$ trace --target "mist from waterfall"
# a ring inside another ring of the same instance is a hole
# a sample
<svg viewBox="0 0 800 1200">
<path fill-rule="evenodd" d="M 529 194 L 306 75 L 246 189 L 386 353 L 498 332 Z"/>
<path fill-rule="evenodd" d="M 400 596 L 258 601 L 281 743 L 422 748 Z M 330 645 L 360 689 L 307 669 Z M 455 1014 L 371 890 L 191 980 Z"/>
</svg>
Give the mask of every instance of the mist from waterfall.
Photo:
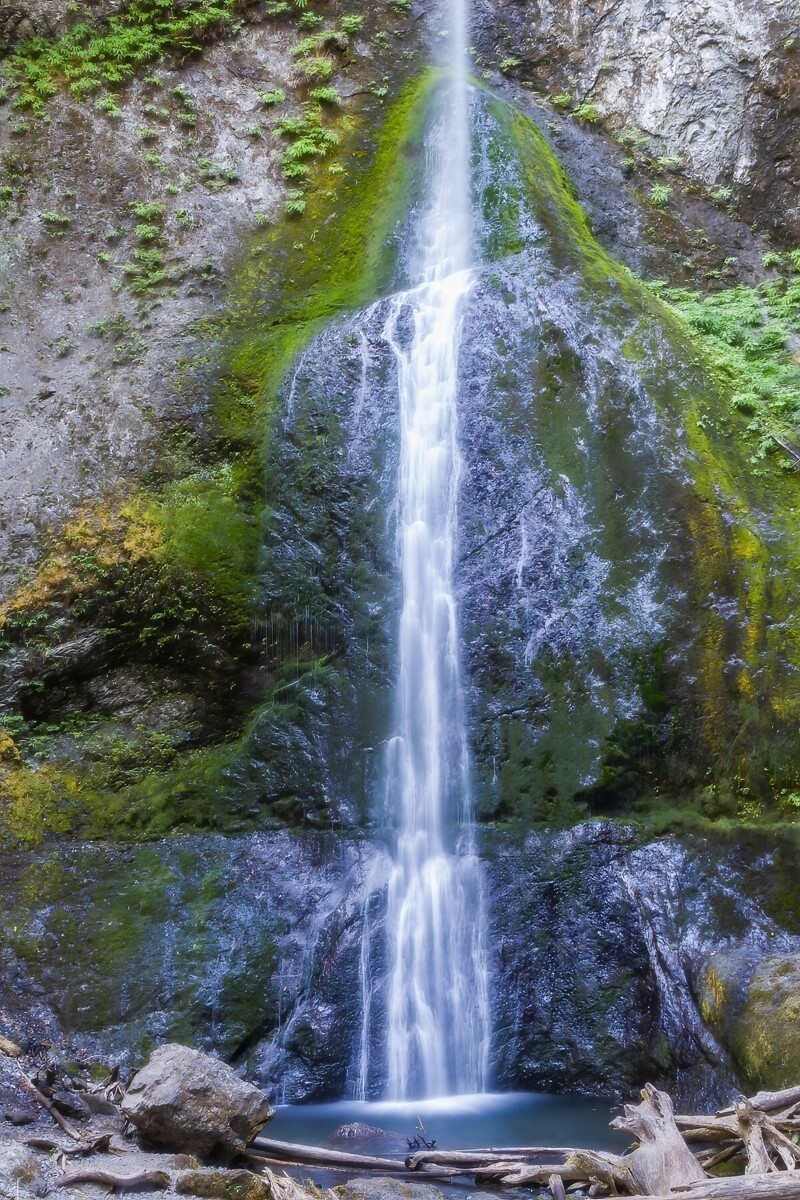
<svg viewBox="0 0 800 1200">
<path fill-rule="evenodd" d="M 388 969 L 386 992 L 385 1093 L 391 1100 L 482 1091 L 486 1082 L 489 1035 L 489 1011 L 485 948 L 485 923 L 481 868 L 473 847 L 471 789 L 454 586 L 460 461 L 457 437 L 458 358 L 464 306 L 472 286 L 465 0 L 450 0 L 449 70 L 426 146 L 426 200 L 415 231 L 411 288 L 392 298 L 383 334 L 396 359 L 401 432 L 397 502 L 399 559 L 403 591 L 393 733 L 385 755 L 386 813 L 394 833 L 385 922 Z M 360 1094 L 367 1092 L 373 982 L 367 933 L 361 971 L 364 994 Z"/>
</svg>

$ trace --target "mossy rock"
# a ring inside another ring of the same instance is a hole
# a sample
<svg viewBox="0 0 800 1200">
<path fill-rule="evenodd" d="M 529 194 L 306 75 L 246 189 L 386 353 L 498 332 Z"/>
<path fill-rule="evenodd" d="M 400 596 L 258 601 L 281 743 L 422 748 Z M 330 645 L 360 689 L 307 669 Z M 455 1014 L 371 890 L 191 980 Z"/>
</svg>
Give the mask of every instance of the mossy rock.
<svg viewBox="0 0 800 1200">
<path fill-rule="evenodd" d="M 273 1195 L 268 1181 L 247 1170 L 202 1169 L 186 1171 L 179 1175 L 175 1184 L 175 1190 L 180 1194 L 202 1197 L 206 1200 L 273 1200 Z"/>
<path fill-rule="evenodd" d="M 760 960 L 755 966 L 746 951 L 739 954 L 717 955 L 707 967 L 701 986 L 700 1005 L 703 1017 L 732 1056 L 749 1090 L 777 1090 L 796 1084 L 800 1076 L 800 955 L 775 955 Z"/>
</svg>

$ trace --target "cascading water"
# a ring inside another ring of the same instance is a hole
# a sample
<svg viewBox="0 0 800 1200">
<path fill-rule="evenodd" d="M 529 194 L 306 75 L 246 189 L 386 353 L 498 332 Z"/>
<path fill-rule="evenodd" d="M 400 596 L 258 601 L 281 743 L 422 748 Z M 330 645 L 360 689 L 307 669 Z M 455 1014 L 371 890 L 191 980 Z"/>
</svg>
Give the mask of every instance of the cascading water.
<svg viewBox="0 0 800 1200">
<path fill-rule="evenodd" d="M 481 1091 L 486 1081 L 489 1027 L 481 871 L 472 840 L 470 773 L 460 672 L 457 614 L 453 585 L 459 464 L 456 412 L 459 346 L 463 308 L 472 286 L 465 4 L 463 0 L 451 0 L 451 72 L 426 149 L 428 197 L 416 238 L 414 270 L 417 285 L 393 298 L 383 334 L 396 359 L 402 441 L 397 499 L 399 552 L 403 589 L 394 734 L 386 758 L 387 810 L 396 834 L 388 887 L 386 922 L 389 957 L 386 1003 L 386 1094 L 394 1099 Z M 360 1091 L 366 1091 L 372 986 L 368 951 L 362 958 L 365 1015 L 362 1042 Z"/>
</svg>

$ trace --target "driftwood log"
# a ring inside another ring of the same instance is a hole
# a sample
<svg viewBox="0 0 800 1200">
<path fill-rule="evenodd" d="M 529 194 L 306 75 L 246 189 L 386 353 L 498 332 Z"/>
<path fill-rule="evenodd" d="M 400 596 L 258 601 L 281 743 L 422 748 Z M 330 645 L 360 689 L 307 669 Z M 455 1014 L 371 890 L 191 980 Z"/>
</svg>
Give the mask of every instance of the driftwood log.
<svg viewBox="0 0 800 1200">
<path fill-rule="evenodd" d="M 94 1183 L 124 1190 L 139 1188 L 164 1189 L 170 1186 L 171 1178 L 167 1172 L 159 1170 L 145 1171 L 130 1175 L 117 1175 L 104 1170 L 94 1170 L 89 1169 L 74 1172 L 59 1179 L 56 1186 L 62 1188 L 83 1183 Z"/>
<path fill-rule="evenodd" d="M 800 1200 L 800 1146 L 796 1140 L 800 1129 L 800 1088 L 761 1094 L 713 1115 L 674 1115 L 671 1097 L 648 1084 L 638 1105 L 628 1105 L 611 1126 L 636 1137 L 635 1149 L 623 1155 L 602 1152 L 537 1146 L 464 1151 L 421 1151 L 406 1157 L 406 1167 L 412 1171 L 428 1170 L 436 1166 L 460 1175 L 469 1174 L 480 1184 L 548 1188 L 554 1197 L 560 1197 L 566 1184 L 586 1189 L 592 1196 L 624 1193 L 631 1197 L 650 1197 L 693 1200 L 757 1200 L 761 1197 L 779 1200 Z M 707 1175 L 707 1169 L 740 1157 L 745 1175 L 718 1180 Z M 697 1155 L 691 1151 L 690 1143 L 704 1142 Z"/>
<path fill-rule="evenodd" d="M 36 1087 L 20 1067 L 19 1080 L 22 1087 L 43 1107 L 66 1134 L 75 1141 L 82 1141 L 82 1134 L 72 1126 L 49 1099 Z"/>
<path fill-rule="evenodd" d="M 638 1146 L 625 1160 L 625 1168 L 628 1174 L 628 1190 L 646 1195 L 658 1195 L 706 1179 L 704 1171 L 682 1137 L 675 1122 L 671 1097 L 648 1084 L 642 1092 L 642 1102 L 638 1105 L 624 1105 L 624 1115 L 611 1122 L 612 1128 L 633 1134 L 638 1140 Z M 766 1164 L 760 1169 L 768 1170 Z"/>
</svg>

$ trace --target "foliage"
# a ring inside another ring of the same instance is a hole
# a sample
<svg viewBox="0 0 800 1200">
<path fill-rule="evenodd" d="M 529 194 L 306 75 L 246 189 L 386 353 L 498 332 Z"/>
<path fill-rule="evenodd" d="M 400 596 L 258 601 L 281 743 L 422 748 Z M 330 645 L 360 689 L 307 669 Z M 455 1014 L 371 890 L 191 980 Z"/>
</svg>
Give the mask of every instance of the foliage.
<svg viewBox="0 0 800 1200">
<path fill-rule="evenodd" d="M 652 204 L 658 208 L 665 208 L 669 203 L 672 196 L 672 188 L 664 184 L 656 184 L 650 189 L 649 198 Z"/>
<path fill-rule="evenodd" d="M 186 54 L 200 50 L 204 41 L 227 26 L 236 12 L 238 0 L 192 0 L 185 4 L 177 0 L 135 0 L 121 11 L 110 14 L 102 31 L 80 21 L 58 40 L 36 37 L 24 43 L 5 61 L 5 75 L 18 92 L 13 107 L 42 113 L 47 100 L 65 84 L 76 98 L 82 98 L 104 87 L 117 85 L 132 77 L 139 67 L 170 53 Z"/>
<path fill-rule="evenodd" d="M 767 282 L 753 288 L 738 286 L 709 295 L 657 285 L 656 291 L 688 324 L 704 345 L 712 365 L 723 381 L 733 409 L 752 418 L 747 427 L 753 444 L 750 462 L 756 466 L 775 445 L 773 434 L 792 443 L 800 439 L 800 369 L 790 350 L 790 344 L 800 330 L 800 278 L 792 257 L 788 255 L 789 277 Z M 786 458 L 785 466 L 794 467 L 793 460 Z"/>
<path fill-rule="evenodd" d="M 600 121 L 600 112 L 598 108 L 595 104 L 585 102 L 580 104 L 573 109 L 573 116 L 592 125 Z"/>
</svg>

